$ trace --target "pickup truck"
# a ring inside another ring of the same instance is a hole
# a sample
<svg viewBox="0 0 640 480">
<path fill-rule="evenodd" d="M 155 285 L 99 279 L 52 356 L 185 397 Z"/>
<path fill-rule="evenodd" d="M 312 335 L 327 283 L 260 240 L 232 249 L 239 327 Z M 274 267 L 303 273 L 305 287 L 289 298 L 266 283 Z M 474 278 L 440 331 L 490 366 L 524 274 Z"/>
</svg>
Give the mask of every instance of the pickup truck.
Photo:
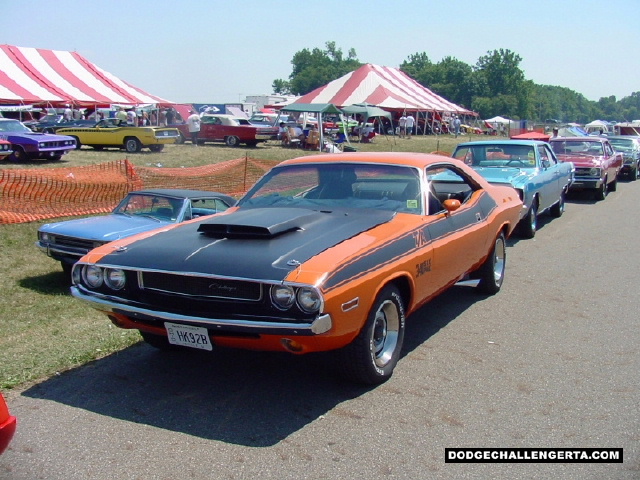
<svg viewBox="0 0 640 480">
<path fill-rule="evenodd" d="M 239 118 L 232 115 L 215 113 L 201 115 L 201 127 L 198 137 L 198 143 L 203 144 L 207 142 L 224 142 L 227 146 L 236 147 L 241 144 L 245 144 L 249 146 L 255 146 L 260 142 L 264 142 L 273 138 L 277 135 L 278 127 L 264 126 L 257 126 L 250 124 L 248 120 Z M 177 124 L 171 126 L 178 129 L 180 133 L 180 137 L 177 143 L 183 143 L 191 138 L 187 124 Z"/>
<path fill-rule="evenodd" d="M 93 127 L 70 127 L 58 129 L 57 134 L 70 136 L 75 139 L 77 150 L 83 145 L 92 147 L 97 150 L 105 148 L 115 148 L 124 149 L 129 153 L 137 153 L 143 148 L 148 148 L 153 152 L 159 152 L 163 150 L 165 144 L 175 144 L 180 135 L 176 128 L 162 127 L 141 127 L 131 126 L 116 118 L 108 118 L 100 121 Z"/>
<path fill-rule="evenodd" d="M 609 191 L 614 192 L 617 188 L 617 181 L 624 162 L 624 156 L 622 152 L 617 152 L 606 137 L 563 137 L 551 138 L 550 143 L 553 150 L 560 161 L 573 163 L 575 167 L 575 180 L 571 187 L 571 191 L 584 190 L 589 190 L 593 191 L 597 200 L 604 200 Z"/>
</svg>

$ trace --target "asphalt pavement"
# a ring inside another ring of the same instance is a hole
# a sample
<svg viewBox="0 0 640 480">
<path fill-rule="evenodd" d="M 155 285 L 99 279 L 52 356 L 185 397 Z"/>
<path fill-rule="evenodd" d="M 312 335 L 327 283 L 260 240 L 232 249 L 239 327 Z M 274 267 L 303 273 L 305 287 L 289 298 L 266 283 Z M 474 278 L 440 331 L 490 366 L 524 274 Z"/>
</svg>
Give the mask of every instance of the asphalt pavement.
<svg viewBox="0 0 640 480">
<path fill-rule="evenodd" d="M 284 354 L 223 350 L 209 354 L 197 352 L 162 353 L 142 344 L 6 395 L 12 413 L 19 418 L 18 431 L 9 449 L 0 458 L 0 479 L 22 480 L 217 479 L 328 479 L 345 478 L 434 479 L 640 479 L 640 331 L 638 324 L 640 271 L 639 182 L 619 184 L 606 200 L 597 203 L 583 196 L 568 200 L 566 213 L 559 219 L 543 218 L 534 240 L 509 240 L 506 278 L 501 292 L 493 297 L 480 296 L 468 287 L 453 287 L 409 318 L 403 355 L 390 382 L 368 389 L 336 380 L 321 356 L 295 357 Z M 624 463 L 444 463 L 447 447 L 624 448 Z"/>
</svg>

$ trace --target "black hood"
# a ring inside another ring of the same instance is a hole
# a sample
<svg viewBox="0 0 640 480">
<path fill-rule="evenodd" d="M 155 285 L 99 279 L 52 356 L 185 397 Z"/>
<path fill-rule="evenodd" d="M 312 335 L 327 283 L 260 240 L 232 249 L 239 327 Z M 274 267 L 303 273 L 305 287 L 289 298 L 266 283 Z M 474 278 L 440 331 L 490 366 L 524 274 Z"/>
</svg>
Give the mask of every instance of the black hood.
<svg viewBox="0 0 640 480">
<path fill-rule="evenodd" d="M 387 211 L 354 209 L 323 211 L 293 208 L 258 208 L 240 210 L 229 214 L 217 216 L 194 223 L 186 224 L 133 243 L 124 251 L 107 254 L 100 262 L 127 267 L 183 272 L 203 273 L 225 276 L 270 280 L 282 280 L 300 264 L 327 249 L 359 234 L 391 220 L 396 213 Z"/>
</svg>

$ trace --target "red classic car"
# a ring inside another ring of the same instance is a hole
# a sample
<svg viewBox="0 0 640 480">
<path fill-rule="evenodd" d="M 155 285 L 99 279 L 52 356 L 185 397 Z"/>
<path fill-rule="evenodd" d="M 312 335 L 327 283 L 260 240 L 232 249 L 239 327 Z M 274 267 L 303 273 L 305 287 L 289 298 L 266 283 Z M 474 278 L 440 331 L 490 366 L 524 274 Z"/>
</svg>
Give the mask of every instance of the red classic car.
<svg viewBox="0 0 640 480">
<path fill-rule="evenodd" d="M 2 454 L 7 447 L 13 436 L 16 428 L 16 418 L 10 414 L 5 401 L 1 393 L 0 394 L 0 454 Z"/>
<path fill-rule="evenodd" d="M 588 137 L 558 137 L 550 140 L 552 148 L 561 162 L 572 162 L 575 167 L 575 179 L 570 188 L 571 191 L 580 190 L 594 190 L 597 200 L 605 200 L 608 191 L 616 191 L 618 176 L 623 165 L 624 157 L 622 153 L 615 150 L 607 138 L 603 137 Z"/>
<path fill-rule="evenodd" d="M 216 114 L 205 114 L 201 116 L 201 127 L 198 137 L 198 143 L 201 144 L 208 142 L 223 142 L 228 146 L 235 147 L 241 144 L 245 144 L 249 146 L 255 146 L 260 142 L 264 142 L 273 138 L 277 135 L 278 127 L 273 127 L 265 126 L 261 127 L 250 124 L 248 120 L 238 118 L 232 115 L 214 113 Z M 177 143 L 183 143 L 191 138 L 187 124 L 178 124 L 173 126 L 179 130 L 181 137 Z"/>
</svg>

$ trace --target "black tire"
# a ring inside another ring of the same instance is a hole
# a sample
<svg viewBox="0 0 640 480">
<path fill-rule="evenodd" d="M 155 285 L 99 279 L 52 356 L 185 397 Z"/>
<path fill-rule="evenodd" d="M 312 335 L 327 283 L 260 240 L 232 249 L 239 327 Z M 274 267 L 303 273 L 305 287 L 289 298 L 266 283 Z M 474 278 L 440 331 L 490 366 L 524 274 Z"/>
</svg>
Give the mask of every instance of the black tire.
<svg viewBox="0 0 640 480">
<path fill-rule="evenodd" d="M 61 160 L 62 156 L 63 155 L 55 155 L 51 157 L 51 160 L 56 161 L 57 161 Z"/>
<path fill-rule="evenodd" d="M 163 151 L 164 147 L 164 144 L 158 144 L 156 145 L 152 145 L 149 147 L 152 153 L 153 152 L 158 153 Z"/>
<path fill-rule="evenodd" d="M 258 145 L 258 141 L 247 141 L 246 144 L 249 147 L 256 147 Z"/>
<path fill-rule="evenodd" d="M 75 148 L 76 150 L 80 150 L 82 146 L 82 144 L 79 139 L 78 137 L 74 136 L 71 137 L 75 140 L 76 144 Z"/>
<path fill-rule="evenodd" d="M 141 150 L 142 146 L 140 141 L 137 138 L 133 137 L 129 137 L 125 139 L 125 150 L 129 153 L 137 153 Z"/>
<path fill-rule="evenodd" d="M 613 181 L 608 184 L 608 191 L 610 192 L 614 192 L 617 190 L 617 186 L 618 180 L 617 175 L 616 177 Z"/>
<path fill-rule="evenodd" d="M 534 200 L 529 210 L 524 218 L 519 222 L 518 227 L 519 234 L 524 238 L 530 239 L 534 237 L 536 233 L 537 229 L 537 219 L 538 207 L 537 200 Z"/>
<path fill-rule="evenodd" d="M 631 181 L 636 181 L 638 178 L 638 168 L 640 167 L 637 163 L 632 170 L 628 175 L 628 180 Z"/>
<path fill-rule="evenodd" d="M 240 144 L 240 139 L 236 136 L 229 136 L 225 138 L 225 144 L 230 147 L 238 147 Z"/>
<path fill-rule="evenodd" d="M 22 147 L 18 145 L 13 144 L 12 147 L 13 152 L 9 157 L 10 160 L 14 162 L 19 162 L 28 160 L 28 156 Z"/>
<path fill-rule="evenodd" d="M 153 334 L 143 331 L 139 331 L 140 334 L 145 342 L 146 343 L 155 348 L 164 351 L 174 351 L 180 349 L 180 347 L 169 343 L 169 342 L 166 336 Z"/>
<path fill-rule="evenodd" d="M 186 140 L 185 136 L 181 133 L 180 134 L 176 140 L 175 144 L 184 144 Z"/>
<path fill-rule="evenodd" d="M 549 212 L 552 217 L 557 218 L 561 217 L 565 210 L 565 191 L 561 192 L 560 196 L 557 202 L 550 208 Z"/>
<path fill-rule="evenodd" d="M 506 266 L 506 245 L 505 236 L 502 231 L 495 240 L 493 248 L 485 261 L 477 271 L 478 277 L 480 281 L 476 288 L 478 292 L 489 295 L 493 295 L 499 292 L 503 283 Z"/>
<path fill-rule="evenodd" d="M 595 191 L 595 196 L 596 200 L 601 200 L 599 201 L 605 200 L 608 192 L 606 177 L 605 179 L 601 185 L 600 188 Z"/>
<path fill-rule="evenodd" d="M 362 329 L 356 338 L 347 346 L 336 352 L 340 372 L 347 379 L 360 383 L 374 385 L 383 383 L 390 378 L 400 357 L 405 331 L 405 317 L 403 300 L 398 289 L 392 285 L 387 285 L 377 297 Z"/>
<path fill-rule="evenodd" d="M 71 264 L 61 261 L 61 266 L 63 271 L 65 275 L 69 280 L 70 281 L 71 279 L 73 264 Z"/>
</svg>

